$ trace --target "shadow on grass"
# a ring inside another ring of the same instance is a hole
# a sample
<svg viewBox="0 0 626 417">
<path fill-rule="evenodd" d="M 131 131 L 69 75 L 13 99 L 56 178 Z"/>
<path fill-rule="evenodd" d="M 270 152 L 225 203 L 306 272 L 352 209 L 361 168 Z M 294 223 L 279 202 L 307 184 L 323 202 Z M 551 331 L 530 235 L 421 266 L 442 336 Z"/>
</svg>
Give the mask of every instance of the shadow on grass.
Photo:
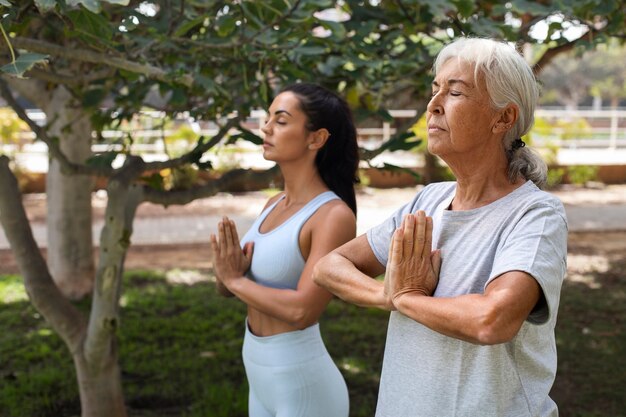
<svg viewBox="0 0 626 417">
<path fill-rule="evenodd" d="M 212 282 L 207 279 L 190 284 L 171 283 L 163 274 L 135 271 L 128 273 L 124 283 L 125 290 L 121 302 L 121 323 L 119 337 L 120 360 L 125 398 L 131 416 L 226 416 L 230 417 L 247 416 L 247 384 L 240 355 L 246 306 L 236 300 L 219 297 Z M 0 415 L 10 417 L 52 417 L 80 415 L 80 406 L 72 360 L 64 344 L 25 298 L 20 277 L 3 275 L 0 279 L 0 326 L 11 331 L 0 333 Z M 336 360 L 350 387 L 352 416 L 371 416 L 374 410 L 388 314 L 359 308 L 334 300 L 320 324 L 329 351 Z M 89 309 L 89 302 L 82 302 L 77 306 L 86 313 Z"/>
<path fill-rule="evenodd" d="M 180 283 L 173 282 L 163 275 L 151 272 L 134 271 L 128 273 L 124 285 L 119 343 L 124 393 L 130 416 L 148 417 L 185 416 L 247 416 L 247 384 L 240 356 L 245 312 L 243 303 L 216 296 L 214 284 L 206 278 Z M 623 277 L 626 259 L 611 263 L 607 271 L 593 273 L 594 285 L 566 281 L 563 291 L 557 331 L 559 369 L 552 395 L 564 417 L 626 416 L 626 401 L 623 396 L 626 385 L 626 341 L 624 332 L 626 282 Z M 62 342 L 27 301 L 18 276 L 0 276 L 0 327 L 7 330 L 0 332 L 0 409 L 6 417 L 52 417 L 80 415 L 80 407 L 71 357 Z M 327 348 L 348 382 L 351 400 L 351 416 L 371 417 L 374 413 L 387 326 L 388 314 L 377 310 L 359 308 L 334 299 L 320 321 L 322 332 Z M 89 302 L 78 304 L 83 311 L 89 311 Z"/>
<path fill-rule="evenodd" d="M 567 280 L 564 284 L 561 300 L 557 328 L 558 367 L 556 380 L 551 395 L 559 406 L 561 417 L 626 417 L 626 332 L 626 256 L 612 261 L 601 271 L 591 271 L 584 276 L 587 282 L 574 282 Z"/>
</svg>

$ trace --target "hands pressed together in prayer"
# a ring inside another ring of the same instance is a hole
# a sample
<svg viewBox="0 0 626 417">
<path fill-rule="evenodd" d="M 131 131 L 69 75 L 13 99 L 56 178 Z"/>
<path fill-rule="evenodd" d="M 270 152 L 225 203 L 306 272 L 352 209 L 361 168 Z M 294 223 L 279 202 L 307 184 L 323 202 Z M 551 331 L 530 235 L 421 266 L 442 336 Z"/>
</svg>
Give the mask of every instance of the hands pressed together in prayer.
<svg viewBox="0 0 626 417">
<path fill-rule="evenodd" d="M 404 217 L 401 227 L 394 232 L 389 249 L 389 254 L 384 281 L 384 292 L 389 304 L 395 308 L 399 298 L 408 293 L 418 294 L 426 296 L 432 295 L 437 285 L 441 263 L 440 250 L 432 251 L 432 236 L 433 222 L 431 217 L 426 216 L 424 211 L 419 210 L 416 214 L 409 214 Z"/>
<path fill-rule="evenodd" d="M 210 241 L 212 252 L 212 258 L 214 271 L 218 282 L 218 290 L 220 285 L 228 289 L 235 280 L 241 279 L 245 279 L 244 274 L 250 267 L 253 250 L 253 242 L 246 243 L 242 251 L 238 235 L 235 223 L 224 215 L 223 220 L 218 223 L 218 236 L 211 234 Z"/>
</svg>

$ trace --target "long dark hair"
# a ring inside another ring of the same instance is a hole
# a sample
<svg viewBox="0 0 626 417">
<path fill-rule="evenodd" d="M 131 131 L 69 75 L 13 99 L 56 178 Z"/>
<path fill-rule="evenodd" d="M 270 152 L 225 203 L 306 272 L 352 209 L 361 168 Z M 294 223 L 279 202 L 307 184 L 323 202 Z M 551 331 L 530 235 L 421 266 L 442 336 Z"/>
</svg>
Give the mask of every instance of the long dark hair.
<svg viewBox="0 0 626 417">
<path fill-rule="evenodd" d="M 346 101 L 333 92 L 319 85 L 308 83 L 296 83 L 285 88 L 281 92 L 291 91 L 298 97 L 301 108 L 308 120 L 306 127 L 309 132 L 324 128 L 331 134 L 326 143 L 317 153 L 315 163 L 319 173 L 326 185 L 342 199 L 352 210 L 356 216 L 357 211 L 354 184 L 359 182 L 357 173 L 359 158 L 356 129 L 351 111 Z"/>
</svg>

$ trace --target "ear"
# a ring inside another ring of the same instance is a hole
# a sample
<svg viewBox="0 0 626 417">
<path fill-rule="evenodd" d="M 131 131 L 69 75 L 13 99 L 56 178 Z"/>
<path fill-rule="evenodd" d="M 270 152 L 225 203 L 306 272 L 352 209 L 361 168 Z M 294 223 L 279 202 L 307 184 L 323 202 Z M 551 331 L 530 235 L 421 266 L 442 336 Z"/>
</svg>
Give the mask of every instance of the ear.
<svg viewBox="0 0 626 417">
<path fill-rule="evenodd" d="M 498 112 L 497 118 L 495 123 L 492 129 L 493 133 L 505 133 L 510 130 L 517 120 L 519 116 L 519 110 L 517 106 L 513 104 L 508 104 L 507 106 Z"/>
<path fill-rule="evenodd" d="M 308 143 L 308 150 L 318 150 L 322 148 L 330 137 L 330 134 L 327 129 L 322 128 L 310 133 Z"/>
</svg>

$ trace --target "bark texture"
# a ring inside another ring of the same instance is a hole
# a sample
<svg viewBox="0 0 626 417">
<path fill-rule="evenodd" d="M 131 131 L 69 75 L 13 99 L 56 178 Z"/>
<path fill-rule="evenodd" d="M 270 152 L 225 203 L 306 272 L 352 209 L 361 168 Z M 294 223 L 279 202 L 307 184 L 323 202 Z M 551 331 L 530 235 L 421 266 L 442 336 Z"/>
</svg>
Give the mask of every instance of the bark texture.
<svg viewBox="0 0 626 417">
<path fill-rule="evenodd" d="M 46 183 L 46 190 L 48 206 L 47 218 L 48 254 L 48 265 L 55 282 L 63 294 L 70 299 L 80 299 L 92 292 L 94 273 L 91 198 L 93 179 L 85 175 L 66 175 L 57 159 L 51 158 Z M 91 154 L 91 138 L 92 128 L 89 118 L 80 107 L 73 104 L 73 98 L 64 86 L 59 86 L 54 91 L 48 105 L 44 110 L 50 123 L 48 132 L 50 136 L 58 138 L 61 150 L 71 162 L 82 164 Z"/>
</svg>

